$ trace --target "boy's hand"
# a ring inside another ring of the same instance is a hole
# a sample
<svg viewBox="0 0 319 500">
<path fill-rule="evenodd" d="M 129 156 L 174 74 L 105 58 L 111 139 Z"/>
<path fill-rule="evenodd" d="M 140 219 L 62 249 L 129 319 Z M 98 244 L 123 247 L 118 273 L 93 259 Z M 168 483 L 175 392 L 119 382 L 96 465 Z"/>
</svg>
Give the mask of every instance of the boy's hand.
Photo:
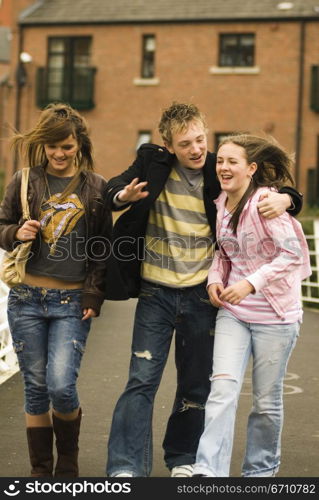
<svg viewBox="0 0 319 500">
<path fill-rule="evenodd" d="M 149 195 L 149 191 L 142 191 L 143 188 L 147 185 L 146 181 L 138 183 L 139 178 L 136 178 L 132 180 L 132 181 L 129 185 L 125 186 L 125 188 L 118 193 L 117 199 L 122 202 L 134 202 L 146 197 Z"/>
<path fill-rule="evenodd" d="M 289 195 L 285 193 L 271 192 L 268 191 L 261 194 L 257 206 L 260 214 L 267 219 L 271 219 L 279 216 L 283 214 L 291 205 L 291 199 Z"/>
</svg>

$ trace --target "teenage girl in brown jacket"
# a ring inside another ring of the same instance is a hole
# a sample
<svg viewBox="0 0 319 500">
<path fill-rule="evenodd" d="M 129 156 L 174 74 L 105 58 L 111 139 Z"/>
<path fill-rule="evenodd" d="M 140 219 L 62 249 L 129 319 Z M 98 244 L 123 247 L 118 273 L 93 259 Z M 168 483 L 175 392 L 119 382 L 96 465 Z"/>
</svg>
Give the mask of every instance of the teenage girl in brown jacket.
<svg viewBox="0 0 319 500">
<path fill-rule="evenodd" d="M 24 282 L 10 289 L 8 300 L 8 318 L 14 347 L 24 381 L 26 425 L 32 476 L 78 477 L 78 441 L 81 418 L 81 410 L 76 387 L 77 378 L 92 318 L 98 315 L 104 299 L 104 294 L 107 259 L 110 252 L 111 215 L 104 203 L 106 182 L 100 175 L 93 173 L 92 146 L 86 123 L 79 113 L 66 104 L 50 104 L 41 114 L 38 122 L 32 130 L 24 134 L 17 134 L 13 139 L 14 150 L 27 160 L 30 171 L 28 187 L 28 198 L 31 220 L 23 221 L 20 197 L 21 171 L 17 172 L 7 188 L 0 210 L 0 246 L 9 252 L 18 242 L 33 240 L 30 257 L 26 265 L 26 273 Z M 56 438 L 57 460 L 53 473 L 53 432 Z"/>
</svg>

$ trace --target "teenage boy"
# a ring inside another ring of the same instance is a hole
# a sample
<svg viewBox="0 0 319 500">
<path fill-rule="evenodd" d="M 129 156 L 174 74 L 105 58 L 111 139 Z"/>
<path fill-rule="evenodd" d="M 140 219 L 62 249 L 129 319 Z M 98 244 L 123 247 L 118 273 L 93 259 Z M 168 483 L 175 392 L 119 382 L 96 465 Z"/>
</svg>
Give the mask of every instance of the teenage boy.
<svg viewBox="0 0 319 500">
<path fill-rule="evenodd" d="M 175 358 L 177 373 L 177 389 L 163 444 L 166 465 L 171 471 L 171 477 L 191 477 L 199 439 L 203 430 L 205 403 L 209 393 L 215 318 L 218 310 L 211 305 L 206 289 L 207 273 L 211 264 L 215 239 L 216 208 L 214 202 L 221 190 L 216 175 L 216 154 L 208 152 L 205 119 L 197 107 L 191 104 L 174 103 L 162 113 L 159 128 L 165 147 L 146 143 L 139 148 L 136 160 L 127 170 L 109 181 L 107 201 L 114 210 L 130 207 L 115 223 L 113 235 L 113 262 L 110 269 L 106 298 L 114 300 L 138 297 L 133 334 L 131 359 L 128 382 L 115 407 L 108 446 L 107 476 L 122 477 L 150 476 L 152 466 L 152 417 L 154 400 L 168 356 L 171 342 L 175 330 Z M 289 186 L 274 194 L 259 202 L 259 210 L 265 217 L 272 218 L 282 213 L 292 205 L 291 214 L 299 213 L 302 203 L 302 195 Z"/>
</svg>

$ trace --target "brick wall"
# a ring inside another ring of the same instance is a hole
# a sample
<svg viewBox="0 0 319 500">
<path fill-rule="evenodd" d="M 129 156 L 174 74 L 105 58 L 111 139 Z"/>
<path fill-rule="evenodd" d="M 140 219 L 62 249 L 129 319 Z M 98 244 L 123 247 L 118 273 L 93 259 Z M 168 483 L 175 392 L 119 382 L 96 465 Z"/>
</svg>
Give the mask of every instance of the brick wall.
<svg viewBox="0 0 319 500">
<path fill-rule="evenodd" d="M 294 152 L 296 145 L 296 136 L 299 74 L 300 24 L 296 22 L 261 23 L 238 23 L 196 24 L 112 25 L 108 26 L 30 27 L 24 29 L 24 49 L 32 55 L 33 61 L 28 67 L 28 85 L 22 89 L 21 112 L 21 129 L 27 129 L 34 123 L 39 111 L 35 106 L 35 94 L 34 79 L 36 67 L 46 65 L 47 36 L 93 36 L 92 65 L 97 67 L 95 82 L 95 109 L 83 113 L 90 125 L 96 153 L 97 170 L 108 178 L 120 172 L 129 165 L 134 158 L 138 130 L 153 130 L 153 142 L 161 141 L 157 131 L 157 124 L 162 110 L 174 100 L 195 102 L 206 113 L 209 129 L 209 147 L 213 149 L 213 133 L 232 131 L 269 132 L 289 150 Z M 319 133 L 319 115 L 309 109 L 310 66 L 318 63 L 319 36 L 318 23 L 308 23 L 306 27 L 306 46 L 302 119 L 302 137 L 300 183 L 299 190 L 306 191 L 306 170 L 316 164 L 316 138 Z M 259 68 L 258 74 L 212 74 L 209 69 L 218 65 L 218 41 L 219 33 L 256 33 L 255 65 Z M 159 79 L 159 84 L 154 86 L 140 86 L 133 83 L 133 79 L 140 76 L 142 34 L 154 34 L 156 38 L 156 75 Z"/>
</svg>

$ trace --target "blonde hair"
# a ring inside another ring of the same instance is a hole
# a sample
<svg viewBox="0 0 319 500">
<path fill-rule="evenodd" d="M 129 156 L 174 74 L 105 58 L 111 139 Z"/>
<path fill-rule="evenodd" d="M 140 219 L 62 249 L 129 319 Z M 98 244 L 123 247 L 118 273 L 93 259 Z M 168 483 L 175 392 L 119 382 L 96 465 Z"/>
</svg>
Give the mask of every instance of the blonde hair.
<svg viewBox="0 0 319 500">
<path fill-rule="evenodd" d="M 178 132 L 184 131 L 188 126 L 190 121 L 197 121 L 202 123 L 206 129 L 206 124 L 204 115 L 199 111 L 198 107 L 193 104 L 189 104 L 173 102 L 173 104 L 163 112 L 160 120 L 158 128 L 164 142 L 171 146 L 172 142 L 172 137 L 173 133 Z"/>
</svg>

